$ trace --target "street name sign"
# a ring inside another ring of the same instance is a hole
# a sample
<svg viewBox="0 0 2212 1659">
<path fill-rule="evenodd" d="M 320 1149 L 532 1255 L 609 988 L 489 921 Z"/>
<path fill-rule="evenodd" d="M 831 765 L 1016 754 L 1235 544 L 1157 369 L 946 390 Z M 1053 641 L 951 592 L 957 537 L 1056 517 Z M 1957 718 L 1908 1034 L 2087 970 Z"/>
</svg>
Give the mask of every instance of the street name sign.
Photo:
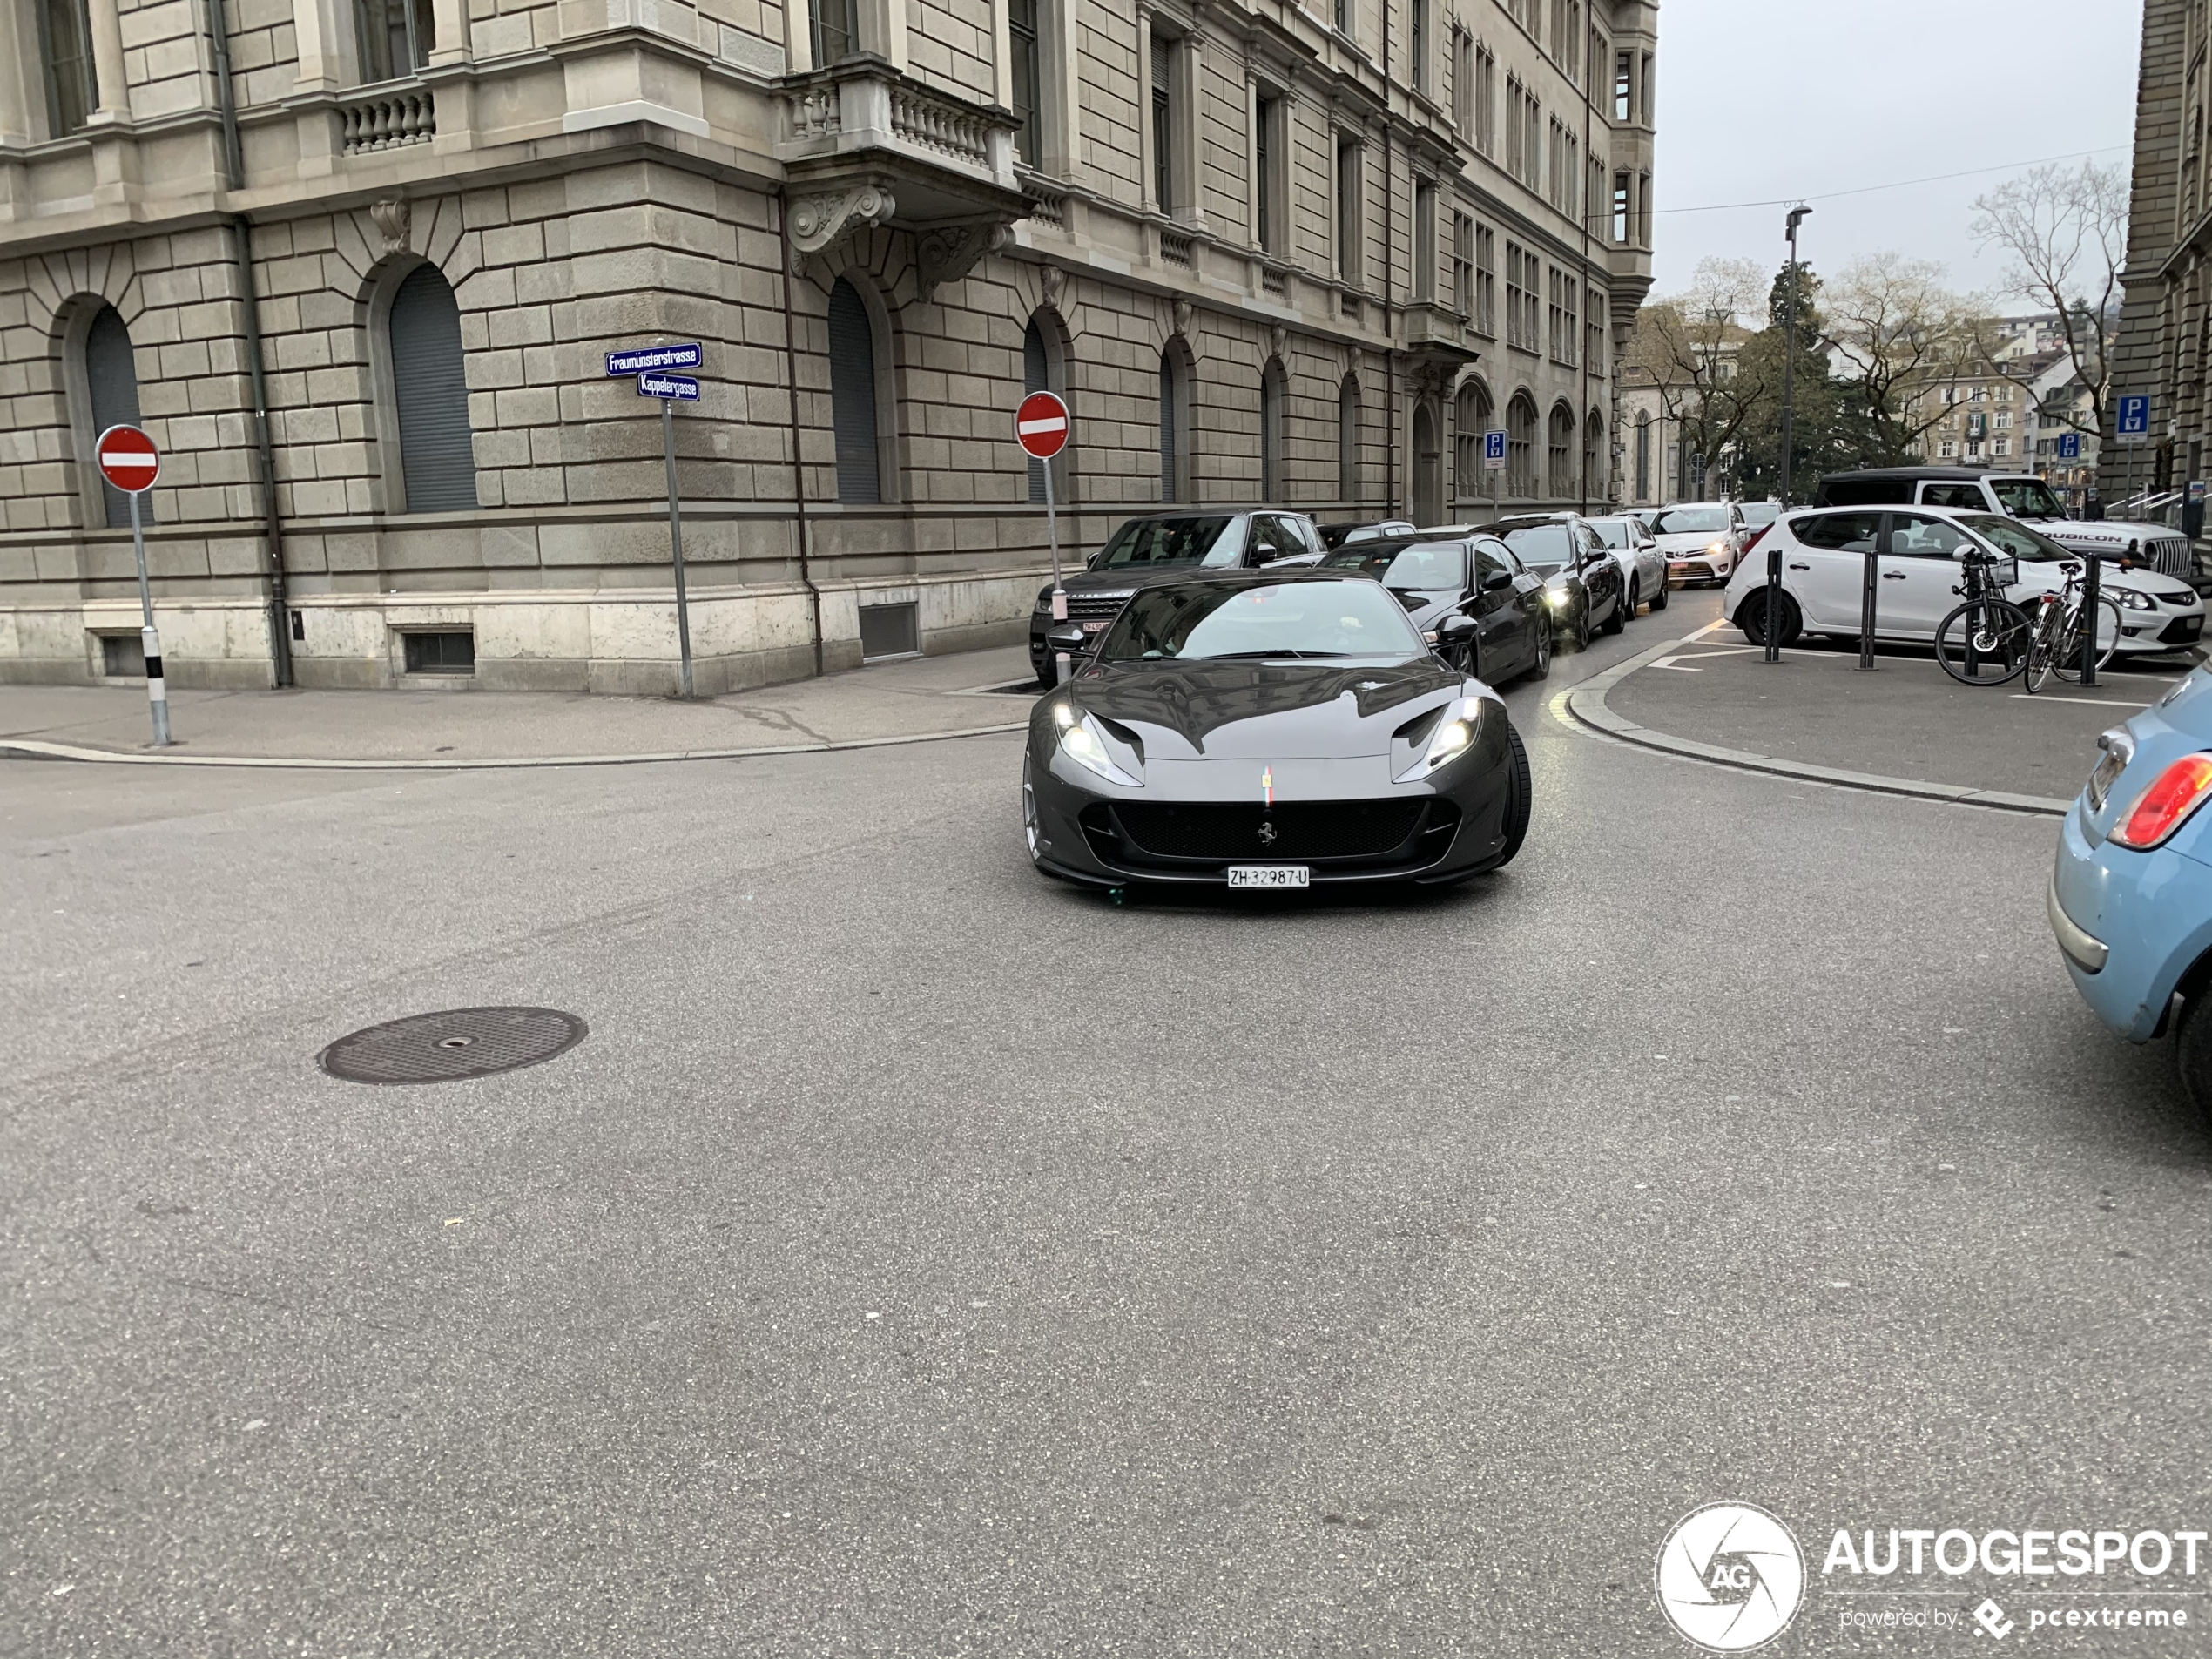
<svg viewBox="0 0 2212 1659">
<path fill-rule="evenodd" d="M 697 401 L 700 396 L 700 382 L 695 378 L 682 375 L 640 372 L 636 376 L 637 395 L 675 401 Z"/>
<path fill-rule="evenodd" d="M 607 352 L 605 358 L 607 376 L 615 377 L 636 374 L 642 372 L 698 368 L 703 364 L 702 347 L 698 342 L 690 342 L 635 347 Z"/>
</svg>

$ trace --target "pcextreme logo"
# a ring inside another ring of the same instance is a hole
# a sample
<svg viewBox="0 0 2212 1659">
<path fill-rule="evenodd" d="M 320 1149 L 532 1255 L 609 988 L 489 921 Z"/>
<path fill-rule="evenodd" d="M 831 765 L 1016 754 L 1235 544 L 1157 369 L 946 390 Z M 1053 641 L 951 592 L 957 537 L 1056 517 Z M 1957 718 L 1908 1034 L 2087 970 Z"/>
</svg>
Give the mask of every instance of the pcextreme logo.
<svg viewBox="0 0 2212 1659">
<path fill-rule="evenodd" d="M 1660 1548 L 1654 1584 L 1661 1609 L 1674 1628 L 1689 1642 L 1712 1653 L 1739 1653 L 1762 1647 L 1786 1629 L 1803 1602 L 1805 1561 L 1791 1532 L 1777 1516 L 1757 1506 L 1720 1501 L 1691 1512 L 1675 1523 Z"/>
</svg>

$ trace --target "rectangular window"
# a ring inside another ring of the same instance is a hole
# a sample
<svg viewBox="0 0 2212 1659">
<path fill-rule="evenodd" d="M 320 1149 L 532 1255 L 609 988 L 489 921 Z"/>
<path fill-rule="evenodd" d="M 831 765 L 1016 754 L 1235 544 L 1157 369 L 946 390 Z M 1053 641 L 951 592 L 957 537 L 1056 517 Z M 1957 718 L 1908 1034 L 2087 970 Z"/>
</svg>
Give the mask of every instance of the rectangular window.
<svg viewBox="0 0 2212 1659">
<path fill-rule="evenodd" d="M 86 0 L 41 0 L 38 18 L 47 71 L 50 138 L 63 138 L 84 128 L 98 103 L 97 81 L 90 37 L 90 20 Z"/>
<path fill-rule="evenodd" d="M 1413 279 L 1415 300 L 1433 300 L 1438 262 L 1436 240 L 1437 192 L 1433 181 L 1416 179 L 1413 192 Z"/>
<path fill-rule="evenodd" d="M 1508 76 L 1507 84 L 1507 122 L 1506 142 L 1505 165 L 1508 174 L 1517 179 L 1524 179 L 1526 172 L 1526 137 L 1521 118 L 1524 101 L 1522 91 L 1517 79 Z"/>
<path fill-rule="evenodd" d="M 1604 333 L 1605 298 L 1598 290 L 1591 289 L 1585 293 L 1584 324 L 1585 334 L 1584 361 L 1594 376 L 1602 376 L 1604 370 Z"/>
<path fill-rule="evenodd" d="M 1353 142 L 1339 141 L 1337 152 L 1337 252 L 1339 279 L 1348 283 L 1358 283 L 1360 274 L 1363 212 L 1363 183 L 1360 146 Z"/>
<path fill-rule="evenodd" d="M 1039 94 L 1039 44 L 1036 0 L 1008 0 L 1009 40 L 1012 60 L 1012 107 L 1020 125 L 1014 134 L 1017 158 L 1031 167 L 1042 165 L 1042 116 Z"/>
<path fill-rule="evenodd" d="M 1527 307 L 1532 298 L 1524 286 L 1523 253 L 1517 245 L 1508 241 L 1506 250 L 1506 273 L 1507 334 L 1508 346 L 1528 349 L 1534 348 L 1525 324 Z"/>
<path fill-rule="evenodd" d="M 1652 458 L 1650 425 L 1648 418 L 1641 418 L 1637 422 L 1635 459 L 1636 496 L 1639 501 L 1648 499 L 1650 493 L 1650 465 Z"/>
<path fill-rule="evenodd" d="M 356 21 L 364 84 L 374 84 L 409 76 L 423 66 L 435 41 L 431 0 L 356 0 Z M 817 65 L 850 56 L 855 49 L 853 29 L 852 0 L 812 0 L 811 34 Z"/>
<path fill-rule="evenodd" d="M 145 678 L 146 671 L 142 634 L 104 634 L 98 636 L 102 651 L 102 673 L 110 678 Z"/>
<path fill-rule="evenodd" d="M 1278 131 L 1282 105 L 1278 98 L 1262 95 L 1254 103 L 1255 239 L 1258 246 L 1266 252 L 1279 253 L 1277 199 L 1279 183 L 1277 174 L 1282 150 Z"/>
<path fill-rule="evenodd" d="M 1170 84 L 1173 56 L 1170 41 L 1156 34 L 1150 44 L 1152 82 L 1150 92 L 1155 206 L 1163 214 L 1174 212 L 1173 99 Z"/>
<path fill-rule="evenodd" d="M 1463 133 L 1470 132 L 1473 122 L 1473 39 L 1463 31 L 1455 30 L 1453 37 L 1452 59 L 1452 119 Z"/>
<path fill-rule="evenodd" d="M 1632 118 L 1632 53 L 1622 51 L 1615 54 L 1613 99 L 1615 121 L 1626 123 Z"/>
<path fill-rule="evenodd" d="M 472 675 L 475 660 L 472 631 L 442 631 L 438 632 L 410 632 L 403 635 L 403 655 L 405 671 L 410 674 Z"/>
<path fill-rule="evenodd" d="M 1474 314 L 1475 327 L 1485 335 L 1495 337 L 1495 234 L 1487 227 L 1477 227 L 1475 233 L 1476 263 L 1476 293 Z"/>
<path fill-rule="evenodd" d="M 1630 192 L 1629 174 L 1622 172 L 1615 174 L 1613 195 L 1612 222 L 1612 239 L 1618 246 L 1627 246 L 1629 240 Z"/>
<path fill-rule="evenodd" d="M 1334 26 L 1338 32 L 1348 35 L 1351 31 L 1351 8 L 1350 0 L 1334 0 L 1333 19 Z"/>
<path fill-rule="evenodd" d="M 910 601 L 902 603 L 865 604 L 857 607 L 863 662 L 920 655 L 917 603 Z"/>
<path fill-rule="evenodd" d="M 1494 57 L 1487 51 L 1478 51 L 1474 62 L 1474 145 L 1483 154 L 1494 154 L 1496 146 L 1496 64 Z"/>
<path fill-rule="evenodd" d="M 1459 212 L 1454 217 L 1453 255 L 1453 307 L 1463 317 L 1471 318 L 1474 315 L 1474 226 L 1471 217 Z"/>
<path fill-rule="evenodd" d="M 1431 89 L 1427 60 L 1429 25 L 1429 0 L 1411 0 L 1409 50 L 1410 55 L 1410 82 L 1416 90 L 1426 92 Z"/>
<path fill-rule="evenodd" d="M 1542 118 L 1540 102 L 1533 93 L 1524 93 L 1523 125 L 1524 128 L 1526 171 L 1522 181 L 1533 190 L 1540 188 L 1541 174 L 1541 130 Z"/>
</svg>

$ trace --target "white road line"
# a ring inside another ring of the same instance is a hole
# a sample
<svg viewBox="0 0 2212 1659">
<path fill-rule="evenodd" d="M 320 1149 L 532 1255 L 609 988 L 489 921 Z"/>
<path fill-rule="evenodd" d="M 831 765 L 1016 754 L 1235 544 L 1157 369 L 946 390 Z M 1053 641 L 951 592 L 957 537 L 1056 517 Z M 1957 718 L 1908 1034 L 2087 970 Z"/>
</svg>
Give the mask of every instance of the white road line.
<svg viewBox="0 0 2212 1659">
<path fill-rule="evenodd" d="M 2019 700 L 2142 709 L 2149 707 L 2151 704 L 2099 698 L 2078 698 L 2044 693 L 2024 693 L 2009 694 L 2013 700 Z"/>
</svg>

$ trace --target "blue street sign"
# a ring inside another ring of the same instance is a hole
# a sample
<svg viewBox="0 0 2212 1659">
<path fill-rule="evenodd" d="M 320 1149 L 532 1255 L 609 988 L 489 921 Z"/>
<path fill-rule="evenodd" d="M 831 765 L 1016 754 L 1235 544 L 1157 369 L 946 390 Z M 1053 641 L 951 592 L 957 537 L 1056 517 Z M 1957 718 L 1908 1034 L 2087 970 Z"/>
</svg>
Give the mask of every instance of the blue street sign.
<svg viewBox="0 0 2212 1659">
<path fill-rule="evenodd" d="M 637 375 L 637 391 L 639 395 L 670 400 L 693 401 L 699 400 L 700 382 L 693 378 L 681 375 L 641 373 Z"/>
<path fill-rule="evenodd" d="M 1488 429 L 1483 433 L 1483 459 L 1487 468 L 1495 469 L 1506 466 L 1507 452 L 1507 433 L 1502 429 Z"/>
<path fill-rule="evenodd" d="M 634 375 L 644 371 L 698 368 L 704 363 L 701 345 L 690 342 L 610 351 L 605 354 L 606 374 L 610 377 Z"/>
<path fill-rule="evenodd" d="M 2056 456 L 2062 460 L 2078 460 L 2080 455 L 2081 435 L 2077 432 L 2069 432 L 2060 435 L 2056 441 Z"/>
<path fill-rule="evenodd" d="M 2148 436 L 2150 428 L 2152 399 L 2147 395 L 2121 395 L 2117 401 L 2116 433 L 2123 438 Z"/>
</svg>

